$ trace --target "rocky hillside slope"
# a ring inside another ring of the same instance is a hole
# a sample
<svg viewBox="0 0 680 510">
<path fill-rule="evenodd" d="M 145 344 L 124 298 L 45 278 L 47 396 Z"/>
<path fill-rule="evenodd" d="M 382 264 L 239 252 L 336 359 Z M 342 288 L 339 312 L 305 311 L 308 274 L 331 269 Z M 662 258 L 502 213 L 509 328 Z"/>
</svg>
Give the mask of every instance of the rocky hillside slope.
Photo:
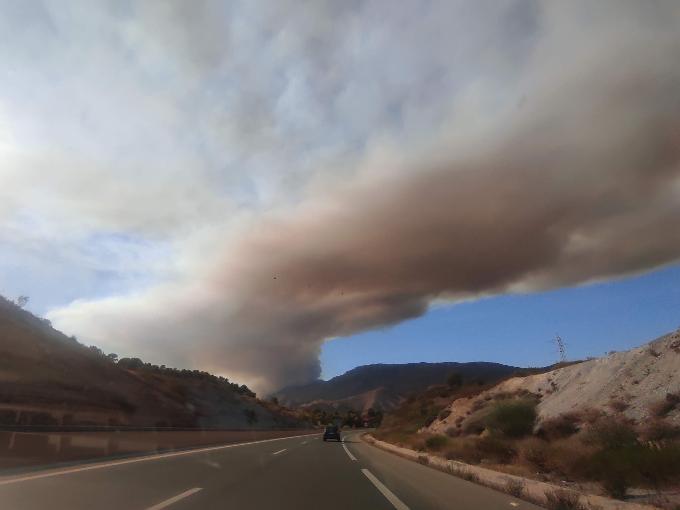
<svg viewBox="0 0 680 510">
<path fill-rule="evenodd" d="M 487 403 L 509 395 L 532 394 L 540 399 L 537 409 L 539 420 L 555 417 L 566 413 L 586 411 L 592 409 L 608 414 L 622 414 L 640 424 L 651 417 L 662 415 L 671 423 L 680 424 L 680 330 L 631 350 L 613 353 L 606 356 L 535 375 L 511 378 L 473 397 L 457 399 L 425 431 L 442 434 L 452 427 L 464 429 L 467 421 L 474 420 Z"/>
<path fill-rule="evenodd" d="M 266 428 L 296 426 L 299 421 L 294 413 L 274 404 L 258 400 L 248 388 L 204 372 L 157 367 L 133 358 L 117 362 L 97 349 L 88 347 L 52 328 L 48 321 L 36 317 L 0 296 L 0 425 L 76 426 L 93 425 L 159 426 L 223 428 Z"/>
</svg>

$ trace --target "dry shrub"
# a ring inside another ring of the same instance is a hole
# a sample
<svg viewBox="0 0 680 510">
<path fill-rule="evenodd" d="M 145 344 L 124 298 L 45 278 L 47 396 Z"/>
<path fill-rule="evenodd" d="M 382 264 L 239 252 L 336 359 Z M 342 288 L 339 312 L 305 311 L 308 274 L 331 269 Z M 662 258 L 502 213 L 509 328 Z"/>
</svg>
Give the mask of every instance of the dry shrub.
<svg viewBox="0 0 680 510">
<path fill-rule="evenodd" d="M 447 436 L 452 437 L 458 437 L 461 433 L 460 429 L 453 427 L 448 427 L 445 432 Z"/>
<path fill-rule="evenodd" d="M 505 486 L 505 492 L 517 498 L 521 498 L 523 494 L 525 489 L 525 485 L 523 481 L 518 479 L 508 479 Z"/>
<path fill-rule="evenodd" d="M 668 423 L 662 419 L 654 419 L 645 426 L 642 431 L 642 439 L 645 441 L 668 441 L 680 438 L 680 427 Z"/>
<path fill-rule="evenodd" d="M 604 413 L 599 409 L 594 408 L 590 407 L 586 407 L 577 412 L 576 415 L 578 416 L 579 422 L 591 425 L 596 423 L 604 417 Z"/>
<path fill-rule="evenodd" d="M 473 417 L 465 421 L 462 427 L 462 431 L 464 434 L 473 435 L 471 434 L 477 435 L 481 434 L 486 428 L 485 421 L 485 417 L 481 416 Z"/>
<path fill-rule="evenodd" d="M 425 445 L 428 450 L 434 451 L 438 451 L 445 447 L 449 440 L 447 436 L 443 435 L 433 435 L 435 436 L 428 437 L 425 441 Z"/>
<path fill-rule="evenodd" d="M 476 442 L 476 446 L 482 457 L 500 464 L 508 464 L 516 457 L 517 453 L 511 442 L 492 435 L 479 438 Z"/>
<path fill-rule="evenodd" d="M 519 446 L 519 454 L 520 460 L 537 470 L 543 472 L 548 471 L 548 462 L 550 455 L 550 446 L 546 441 L 536 438 L 528 438 L 523 440 Z"/>
<path fill-rule="evenodd" d="M 439 420 L 443 420 L 447 418 L 451 414 L 451 410 L 449 409 L 444 409 L 439 413 L 438 418 Z"/>
<path fill-rule="evenodd" d="M 421 439 L 411 439 L 409 443 L 408 441 L 405 446 L 410 447 L 410 448 L 420 452 L 424 452 L 426 449 L 425 441 Z"/>
<path fill-rule="evenodd" d="M 581 503 L 579 495 L 573 492 L 562 490 L 555 490 L 554 492 L 545 492 L 546 504 L 546 508 L 549 510 L 587 510 L 587 507 Z"/>
<path fill-rule="evenodd" d="M 612 419 L 608 420 L 603 420 L 596 423 L 589 430 L 585 438 L 586 442 L 602 448 L 609 449 L 620 448 L 637 445 L 637 431 L 630 423 L 623 420 L 617 420 Z"/>
<path fill-rule="evenodd" d="M 475 464 L 479 463 L 481 460 L 481 452 L 478 451 L 474 440 L 466 438 L 460 438 L 449 441 L 445 453 L 445 457 L 449 460 L 457 460 L 468 463 Z"/>
<path fill-rule="evenodd" d="M 625 402 L 622 400 L 611 400 L 608 404 L 609 407 L 614 411 L 619 413 L 623 412 L 629 408 L 629 404 Z"/>
<path fill-rule="evenodd" d="M 579 422 L 581 421 L 581 417 L 576 412 L 570 412 L 561 414 L 555 417 L 546 419 L 541 422 L 539 433 L 541 436 L 551 440 L 559 439 L 571 436 L 579 431 Z"/>
<path fill-rule="evenodd" d="M 471 409 L 472 413 L 478 411 L 482 409 L 487 405 L 485 400 L 478 399 L 473 402 Z"/>
<path fill-rule="evenodd" d="M 648 353 L 652 356 L 656 358 L 661 356 L 661 354 L 660 352 L 655 350 L 654 348 L 650 346 L 647 350 Z"/>
<path fill-rule="evenodd" d="M 652 447 L 638 442 L 636 432 L 630 424 L 620 421 L 597 423 L 586 440 L 597 447 L 597 451 L 578 466 L 581 468 L 579 473 L 583 478 L 600 481 L 610 496 L 621 499 L 625 497 L 629 487 L 638 486 L 658 487 L 675 483 L 680 475 L 680 446 L 672 444 Z"/>
<path fill-rule="evenodd" d="M 467 468 L 453 465 L 450 465 L 448 470 L 453 475 L 468 481 L 475 483 L 479 482 L 479 476 L 475 473 L 468 469 Z"/>
<path fill-rule="evenodd" d="M 597 450 L 594 445 L 585 443 L 577 436 L 554 441 L 547 444 L 545 454 L 547 457 L 545 464 L 546 471 L 558 474 L 569 478 L 578 479 L 585 479 L 583 472 L 588 463 L 588 461 Z"/>
<path fill-rule="evenodd" d="M 658 418 L 662 418 L 668 415 L 672 411 L 677 408 L 678 404 L 680 404 L 680 394 L 676 393 L 667 393 L 665 398 L 654 404 L 650 405 L 650 411 L 653 416 Z"/>
</svg>

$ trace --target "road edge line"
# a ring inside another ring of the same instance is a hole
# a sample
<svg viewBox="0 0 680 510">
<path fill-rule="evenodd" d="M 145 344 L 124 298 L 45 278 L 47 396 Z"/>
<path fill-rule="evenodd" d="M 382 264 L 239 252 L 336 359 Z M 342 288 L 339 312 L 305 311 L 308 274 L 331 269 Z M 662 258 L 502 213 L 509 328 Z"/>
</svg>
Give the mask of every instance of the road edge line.
<svg viewBox="0 0 680 510">
<path fill-rule="evenodd" d="M 410 510 L 408 506 L 401 501 L 398 497 L 372 474 L 369 470 L 364 468 L 361 471 L 386 499 L 393 505 L 396 510 Z"/>
<path fill-rule="evenodd" d="M 346 447 L 344 439 L 343 441 L 342 439 L 342 446 L 344 450 L 350 459 L 350 460 L 355 461 L 358 459 L 349 451 L 350 450 Z"/>
</svg>

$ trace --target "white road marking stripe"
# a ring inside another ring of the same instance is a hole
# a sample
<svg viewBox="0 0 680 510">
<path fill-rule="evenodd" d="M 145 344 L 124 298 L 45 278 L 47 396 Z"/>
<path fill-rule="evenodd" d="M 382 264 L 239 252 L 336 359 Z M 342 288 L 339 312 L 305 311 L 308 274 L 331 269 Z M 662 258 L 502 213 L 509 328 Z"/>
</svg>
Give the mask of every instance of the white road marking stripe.
<svg viewBox="0 0 680 510">
<path fill-rule="evenodd" d="M 146 509 L 147 510 L 160 510 L 169 506 L 178 501 L 194 494 L 202 490 L 202 488 L 193 488 L 166 500 L 153 506 Z"/>
<path fill-rule="evenodd" d="M 367 469 L 361 469 L 363 473 L 397 510 L 409 510 L 409 507 L 406 505 L 393 493 L 383 484 Z"/>
<path fill-rule="evenodd" d="M 20 477 L 16 477 L 4 479 L 0 479 L 0 486 L 38 479 L 64 475 L 85 471 L 100 469 L 122 465 L 155 460 L 166 458 L 188 455 L 237 447 L 303 437 L 314 434 L 301 435 L 255 441 L 243 443 L 239 443 L 174 452 L 137 457 L 130 459 L 110 462 L 90 465 L 80 467 L 42 473 Z"/>
<path fill-rule="evenodd" d="M 343 439 L 342 444 L 344 450 L 352 461 L 356 461 L 357 460 L 355 456 L 349 451 L 345 444 L 344 440 Z"/>
<path fill-rule="evenodd" d="M 287 449 L 285 448 L 283 449 L 275 452 L 271 455 L 277 455 L 286 451 Z"/>
<path fill-rule="evenodd" d="M 304 441 L 300 444 L 302 445 L 306 445 L 308 442 L 309 441 Z"/>
</svg>

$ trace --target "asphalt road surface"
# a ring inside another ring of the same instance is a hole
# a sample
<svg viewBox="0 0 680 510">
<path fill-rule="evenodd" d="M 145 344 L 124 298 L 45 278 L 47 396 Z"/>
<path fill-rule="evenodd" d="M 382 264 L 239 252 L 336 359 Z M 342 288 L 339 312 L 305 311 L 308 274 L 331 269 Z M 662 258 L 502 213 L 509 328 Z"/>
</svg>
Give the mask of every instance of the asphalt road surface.
<svg viewBox="0 0 680 510">
<path fill-rule="evenodd" d="M 349 432 L 343 443 L 322 441 L 319 435 L 303 436 L 213 447 L 194 450 L 65 467 L 0 478 L 0 509 L 5 510 L 64 509 L 133 510 L 248 509 L 323 509 L 415 510 L 420 509 L 534 509 L 538 507 L 499 492 L 479 486 L 383 451 L 361 441 L 356 433 Z"/>
</svg>

